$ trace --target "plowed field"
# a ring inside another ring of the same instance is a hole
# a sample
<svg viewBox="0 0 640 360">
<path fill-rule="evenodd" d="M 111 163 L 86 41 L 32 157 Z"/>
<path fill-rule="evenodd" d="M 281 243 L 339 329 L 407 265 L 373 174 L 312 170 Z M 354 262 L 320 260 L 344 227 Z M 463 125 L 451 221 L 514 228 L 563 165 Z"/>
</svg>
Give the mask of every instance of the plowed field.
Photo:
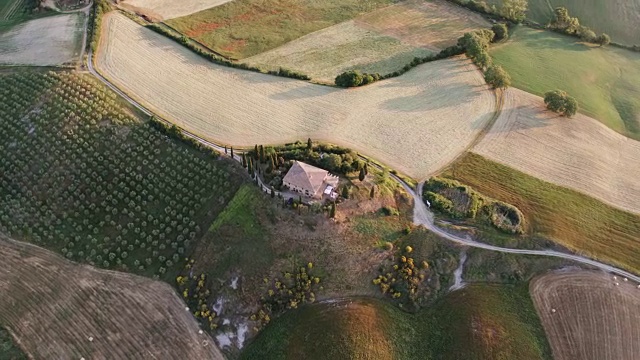
<svg viewBox="0 0 640 360">
<path fill-rule="evenodd" d="M 592 118 L 579 114 L 570 119 L 560 117 L 546 110 L 542 99 L 536 96 L 517 89 L 511 89 L 505 93 L 504 109 L 496 123 L 487 135 L 473 151 L 490 159 L 517 169 L 528 174 L 556 184 L 577 190 L 621 209 L 640 214 L 640 167 L 637 162 L 640 157 L 640 142 L 628 138 L 615 132 Z"/>
<path fill-rule="evenodd" d="M 121 3 L 126 8 L 132 8 L 149 15 L 156 15 L 165 20 L 188 15 L 210 8 L 219 6 L 232 0 L 195 0 L 183 1 L 161 0 L 126 0 Z"/>
<path fill-rule="evenodd" d="M 174 291 L 167 284 L 128 274 L 98 270 L 88 266 L 76 265 L 52 253 L 34 246 L 16 242 L 0 236 L 0 322 L 13 333 L 30 358 L 45 359 L 224 359 L 208 335 L 198 333 L 198 325 Z"/>
<path fill-rule="evenodd" d="M 424 178 L 452 160 L 472 142 L 494 114 L 495 100 L 492 92 L 488 90 L 480 73 L 467 60 L 453 59 L 425 64 L 400 77 L 356 89 L 344 90 L 214 65 L 171 40 L 142 27 L 122 15 L 112 14 L 105 18 L 101 48 L 96 59 L 96 65 L 100 72 L 122 89 L 157 113 L 178 125 L 205 138 L 238 146 L 251 146 L 257 143 L 270 144 L 310 138 L 350 147 L 390 165 L 398 170 L 416 178 Z"/>
<path fill-rule="evenodd" d="M 531 284 L 530 289 L 537 312 L 540 316 L 556 360 L 630 360 L 637 359 L 640 352 L 640 290 L 637 285 L 626 282 L 619 278 L 615 280 L 610 275 L 598 272 L 572 271 L 547 274 L 534 280 Z"/>
</svg>

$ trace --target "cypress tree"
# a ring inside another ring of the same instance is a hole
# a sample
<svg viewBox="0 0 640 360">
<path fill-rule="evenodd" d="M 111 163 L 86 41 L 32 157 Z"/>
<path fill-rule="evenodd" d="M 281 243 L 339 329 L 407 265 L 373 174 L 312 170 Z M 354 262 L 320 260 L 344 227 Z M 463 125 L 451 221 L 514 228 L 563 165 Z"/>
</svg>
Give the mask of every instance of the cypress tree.
<svg viewBox="0 0 640 360">
<path fill-rule="evenodd" d="M 246 153 L 243 153 L 242 156 L 242 166 L 245 168 L 247 168 L 247 162 Z"/>
<path fill-rule="evenodd" d="M 329 217 L 331 218 L 335 218 L 336 214 L 336 205 L 334 201 L 332 204 L 331 204 Z"/>
<path fill-rule="evenodd" d="M 375 188 L 373 185 L 370 191 L 370 199 L 373 199 L 375 195 Z"/>
<path fill-rule="evenodd" d="M 258 145 L 256 144 L 254 148 L 254 160 L 258 160 L 259 153 L 258 150 Z"/>
<path fill-rule="evenodd" d="M 225 150 L 225 155 L 228 154 L 228 150 L 226 144 L 224 148 Z"/>
<path fill-rule="evenodd" d="M 234 154 L 233 147 L 231 147 L 230 153 L 232 160 L 234 158 Z"/>
<path fill-rule="evenodd" d="M 346 199 L 350 198 L 349 197 L 349 188 L 346 186 L 344 186 L 342 190 L 341 196 Z"/>
<path fill-rule="evenodd" d="M 251 158 L 249 158 L 248 161 L 248 173 L 251 175 L 253 175 L 253 163 Z"/>
<path fill-rule="evenodd" d="M 368 166 L 365 162 L 364 169 L 365 176 L 366 175 L 368 175 Z"/>
<path fill-rule="evenodd" d="M 275 197 L 275 191 L 273 186 L 271 186 L 270 191 L 271 189 L 271 194 L 270 192 L 271 198 L 273 198 Z"/>
<path fill-rule="evenodd" d="M 364 181 L 365 177 L 365 172 L 364 168 L 361 168 L 359 174 L 359 181 Z"/>
<path fill-rule="evenodd" d="M 259 157 L 260 163 L 265 163 L 265 155 L 264 146 L 262 145 L 260 145 L 259 150 L 260 148 L 260 152 Z"/>
<path fill-rule="evenodd" d="M 312 141 L 309 137 L 307 143 L 307 149 L 310 150 L 312 149 Z"/>
</svg>

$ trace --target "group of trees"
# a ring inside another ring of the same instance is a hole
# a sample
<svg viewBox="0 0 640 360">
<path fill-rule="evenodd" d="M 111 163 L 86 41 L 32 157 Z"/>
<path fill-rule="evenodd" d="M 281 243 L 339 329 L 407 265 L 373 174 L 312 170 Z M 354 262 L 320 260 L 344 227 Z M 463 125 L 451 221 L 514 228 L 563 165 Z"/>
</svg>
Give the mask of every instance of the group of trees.
<svg viewBox="0 0 640 360">
<path fill-rule="evenodd" d="M 339 75 L 335 78 L 335 84 L 338 86 L 347 88 L 348 87 L 354 87 L 363 86 L 377 81 L 381 79 L 381 75 L 377 73 L 373 74 L 366 73 L 362 73 L 357 70 L 350 70 L 352 71 L 347 71 Z"/>
<path fill-rule="evenodd" d="M 488 50 L 490 43 L 509 36 L 505 25 L 498 25 L 493 27 L 498 31 L 499 36 L 493 30 L 483 29 L 472 32 L 465 33 L 462 37 L 458 39 L 458 45 L 464 49 L 466 54 L 483 72 L 485 77 L 485 81 L 493 87 L 503 89 L 508 88 L 511 84 L 511 80 L 509 75 L 501 66 L 494 64 Z"/>
<path fill-rule="evenodd" d="M 610 37 L 605 33 L 598 35 L 588 27 L 581 25 L 577 17 L 571 17 L 567 8 L 563 7 L 558 7 L 554 10 L 555 18 L 549 25 L 550 28 L 569 35 L 580 37 L 583 41 L 599 44 L 602 46 L 608 45 L 611 41 Z"/>
<path fill-rule="evenodd" d="M 225 165 L 212 161 L 210 156 L 173 139 L 147 122 L 142 122 L 120 106 L 115 95 L 90 77 L 68 73 L 25 73 L 17 72 L 0 77 L 0 154 L 5 154 L 0 164 L 0 232 L 60 252 L 67 258 L 101 267 L 132 271 L 148 275 L 161 275 L 170 270 L 186 253 L 201 232 L 202 221 L 212 206 L 223 206 L 237 187 Z"/>
<path fill-rule="evenodd" d="M 556 112 L 563 116 L 570 117 L 576 114 L 578 110 L 578 104 L 576 100 L 564 91 L 560 90 L 553 90 L 545 93 L 544 98 L 544 102 L 549 110 Z"/>
</svg>

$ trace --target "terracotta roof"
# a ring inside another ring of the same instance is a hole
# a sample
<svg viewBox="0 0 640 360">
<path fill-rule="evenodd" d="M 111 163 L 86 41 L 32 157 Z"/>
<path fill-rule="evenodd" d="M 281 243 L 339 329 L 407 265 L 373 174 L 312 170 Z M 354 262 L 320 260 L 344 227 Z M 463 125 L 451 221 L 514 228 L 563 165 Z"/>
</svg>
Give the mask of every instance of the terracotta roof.
<svg viewBox="0 0 640 360">
<path fill-rule="evenodd" d="M 308 190 L 312 194 L 316 194 L 320 189 L 329 171 L 327 171 L 296 160 L 283 179 L 283 182 L 292 184 L 293 185 L 304 190 Z"/>
</svg>

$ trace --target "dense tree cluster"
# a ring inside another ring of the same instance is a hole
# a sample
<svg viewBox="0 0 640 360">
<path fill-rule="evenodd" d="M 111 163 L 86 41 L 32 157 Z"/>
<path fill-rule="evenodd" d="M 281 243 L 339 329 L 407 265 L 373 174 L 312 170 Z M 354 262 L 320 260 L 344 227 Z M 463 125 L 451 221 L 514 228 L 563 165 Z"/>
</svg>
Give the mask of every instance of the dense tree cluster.
<svg viewBox="0 0 640 360">
<path fill-rule="evenodd" d="M 483 71 L 486 82 L 494 88 L 499 89 L 507 89 L 511 84 L 511 80 L 509 75 L 500 65 L 494 65 L 488 50 L 490 43 L 498 38 L 492 30 L 483 29 L 472 32 L 465 33 L 462 37 L 458 39 L 458 46 L 464 49 L 467 56 Z M 501 36 L 508 36 L 508 33 L 501 33 Z M 503 30 L 501 25 L 500 29 Z"/>
<path fill-rule="evenodd" d="M 353 70 L 342 73 L 335 78 L 335 85 L 342 87 L 356 87 L 366 85 L 372 83 L 381 79 L 381 75 L 377 73 L 373 74 L 363 73 L 357 70 Z"/>
<path fill-rule="evenodd" d="M 502 4 L 499 10 L 499 14 L 503 17 L 514 22 L 519 23 L 525 20 L 528 7 L 528 0 L 502 0 Z"/>
<path fill-rule="evenodd" d="M 173 268 L 206 226 L 207 212 L 212 208 L 223 206 L 238 187 L 224 164 L 212 159 L 212 153 L 204 153 L 174 140 L 146 122 L 141 122 L 121 108 L 115 95 L 88 76 L 60 73 L 17 72 L 0 77 L 0 201 L 0 232 L 60 252 L 69 259 L 89 263 L 101 267 L 128 270 L 149 275 L 161 275 Z"/>
<path fill-rule="evenodd" d="M 213 308 L 212 304 L 214 299 L 213 295 L 210 289 L 209 279 L 204 273 L 196 274 L 193 270 L 195 263 L 194 259 L 187 259 L 181 275 L 176 277 L 176 284 L 178 291 L 182 296 L 184 301 L 187 303 L 189 310 L 200 323 L 210 330 L 214 330 L 219 326 L 218 315 Z"/>
<path fill-rule="evenodd" d="M 429 265 L 427 261 L 421 261 L 418 265 L 411 254 L 414 249 L 410 246 L 406 246 L 402 253 L 394 256 L 393 264 L 390 269 L 382 269 L 383 273 L 379 275 L 373 280 L 373 284 L 379 287 L 382 294 L 388 295 L 400 302 L 415 305 L 420 294 L 420 285 L 426 279 L 429 274 Z"/>
<path fill-rule="evenodd" d="M 560 90 L 553 90 L 545 93 L 544 97 L 544 101 L 546 105 L 547 109 L 558 113 L 563 116 L 570 117 L 576 114 L 578 110 L 578 104 L 576 100 L 564 91 Z"/>
</svg>

